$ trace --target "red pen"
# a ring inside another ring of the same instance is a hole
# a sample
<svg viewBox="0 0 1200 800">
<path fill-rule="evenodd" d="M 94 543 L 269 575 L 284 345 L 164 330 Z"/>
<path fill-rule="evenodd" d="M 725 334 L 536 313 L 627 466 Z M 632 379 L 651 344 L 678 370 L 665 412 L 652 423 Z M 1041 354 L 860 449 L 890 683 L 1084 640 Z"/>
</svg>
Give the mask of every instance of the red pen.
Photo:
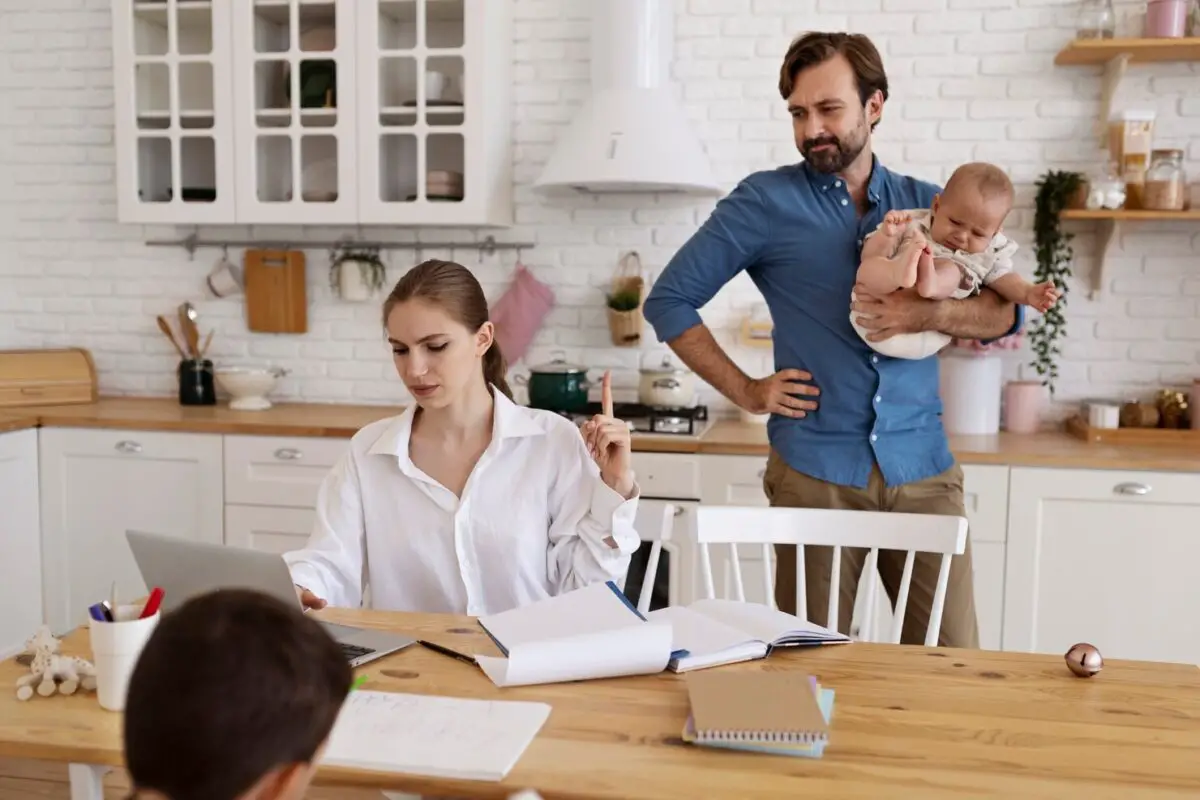
<svg viewBox="0 0 1200 800">
<path fill-rule="evenodd" d="M 138 619 L 147 618 L 157 612 L 164 595 L 164 590 L 160 587 L 155 587 L 151 592 L 147 601 Z"/>
</svg>

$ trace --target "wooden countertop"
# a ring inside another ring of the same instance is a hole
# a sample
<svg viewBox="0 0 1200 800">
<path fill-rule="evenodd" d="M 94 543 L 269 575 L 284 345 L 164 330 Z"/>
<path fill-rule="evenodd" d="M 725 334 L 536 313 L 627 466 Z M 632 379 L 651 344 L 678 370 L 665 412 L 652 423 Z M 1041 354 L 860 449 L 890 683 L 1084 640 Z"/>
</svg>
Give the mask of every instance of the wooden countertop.
<svg viewBox="0 0 1200 800">
<path fill-rule="evenodd" d="M 106 397 L 93 404 L 20 408 L 0 413 L 0 432 L 38 426 L 102 428 L 224 434 L 348 438 L 368 423 L 402 412 L 403 407 L 308 403 L 280 403 L 265 411 L 231 411 L 226 404 L 203 407 L 182 407 L 172 398 L 143 398 Z M 1200 472 L 1200 448 L 1183 444 L 1176 446 L 1112 445 L 1086 442 L 1059 430 L 1026 435 L 1002 433 L 995 436 L 950 436 L 950 445 L 960 463 L 1059 468 L 1110 468 Z M 634 450 L 644 452 L 717 454 L 765 457 L 768 451 L 766 426 L 731 420 L 718 420 L 700 437 L 634 434 Z"/>
<path fill-rule="evenodd" d="M 503 798 L 522 788 L 533 788 L 549 799 L 620 800 L 631 797 L 684 798 L 876 797 L 936 799 L 965 797 L 1046 798 L 1107 796 L 1147 798 L 1200 796 L 1200 670 L 1191 665 L 1110 660 L 1098 676 L 1083 680 L 1070 675 L 1061 656 L 856 643 L 815 649 L 780 648 L 767 659 L 721 668 L 749 672 L 789 669 L 810 673 L 836 692 L 829 746 L 820 760 L 706 749 L 683 743 L 679 736 L 689 710 L 684 677 L 666 674 L 498 690 L 477 668 L 416 646 L 362 667 L 366 689 L 447 696 L 546 702 L 553 707 L 547 722 L 503 783 L 466 782 L 324 767 L 317 782 L 391 789 L 425 795 Z M 11 690 L 0 697 L 0 755 L 121 766 L 121 715 L 102 710 L 92 694 L 18 701 Z M 496 648 L 472 618 L 456 616 L 328 609 L 317 614 L 332 621 L 396 630 L 470 653 L 496 654 Z M 64 640 L 64 653 L 88 655 L 87 632 L 80 628 Z M 11 687 L 22 670 L 12 659 L 0 664 L 0 681 Z"/>
</svg>

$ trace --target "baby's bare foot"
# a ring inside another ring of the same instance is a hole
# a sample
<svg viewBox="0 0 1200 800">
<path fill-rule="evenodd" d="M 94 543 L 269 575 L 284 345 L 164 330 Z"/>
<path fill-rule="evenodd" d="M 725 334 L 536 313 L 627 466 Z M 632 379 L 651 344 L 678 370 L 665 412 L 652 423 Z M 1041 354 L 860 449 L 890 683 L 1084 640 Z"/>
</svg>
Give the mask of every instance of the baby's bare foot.
<svg viewBox="0 0 1200 800">
<path fill-rule="evenodd" d="M 938 291 L 937 271 L 931 251 L 926 247 L 919 255 L 917 263 L 917 272 L 916 283 L 918 294 L 924 297 L 934 297 Z"/>
<path fill-rule="evenodd" d="M 906 238 L 901 244 L 893 261 L 896 271 L 895 280 L 900 288 L 912 288 L 918 280 L 918 263 L 925 249 L 925 244 L 922 240 Z"/>
</svg>

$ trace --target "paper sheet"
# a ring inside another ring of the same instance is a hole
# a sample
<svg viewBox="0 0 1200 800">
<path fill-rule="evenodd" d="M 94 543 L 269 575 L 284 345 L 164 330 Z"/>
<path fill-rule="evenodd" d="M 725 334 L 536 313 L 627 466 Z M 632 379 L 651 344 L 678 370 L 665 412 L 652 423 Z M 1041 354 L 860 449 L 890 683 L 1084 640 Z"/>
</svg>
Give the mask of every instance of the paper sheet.
<svg viewBox="0 0 1200 800">
<path fill-rule="evenodd" d="M 589 633 L 600 633 L 619 630 L 644 623 L 642 619 L 611 581 L 591 585 L 501 613 L 481 617 L 478 621 L 503 650 L 509 651 L 522 644 L 574 636 L 585 630 Z"/>
<path fill-rule="evenodd" d="M 349 693 L 335 724 L 321 762 L 328 765 L 425 776 L 490 781 L 501 781 L 518 761 L 549 716 L 552 707 L 543 703 L 483 700 L 358 690 Z"/>
<path fill-rule="evenodd" d="M 638 621 L 623 628 L 536 641 L 528 641 L 510 648 L 508 658 L 476 655 L 479 666 L 497 686 L 506 687 L 657 673 L 665 670 L 672 650 L 672 625 Z"/>
</svg>

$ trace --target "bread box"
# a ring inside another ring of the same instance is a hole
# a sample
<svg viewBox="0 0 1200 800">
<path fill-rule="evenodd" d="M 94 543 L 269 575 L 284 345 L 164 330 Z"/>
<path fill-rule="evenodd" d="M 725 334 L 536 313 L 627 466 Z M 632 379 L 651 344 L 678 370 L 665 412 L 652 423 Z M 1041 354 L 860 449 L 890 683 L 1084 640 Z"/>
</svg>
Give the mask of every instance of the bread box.
<svg viewBox="0 0 1200 800">
<path fill-rule="evenodd" d="M 0 350 L 0 407 L 91 403 L 97 400 L 97 382 L 95 368 L 89 352 L 81 348 L 30 350 Z"/>
</svg>

